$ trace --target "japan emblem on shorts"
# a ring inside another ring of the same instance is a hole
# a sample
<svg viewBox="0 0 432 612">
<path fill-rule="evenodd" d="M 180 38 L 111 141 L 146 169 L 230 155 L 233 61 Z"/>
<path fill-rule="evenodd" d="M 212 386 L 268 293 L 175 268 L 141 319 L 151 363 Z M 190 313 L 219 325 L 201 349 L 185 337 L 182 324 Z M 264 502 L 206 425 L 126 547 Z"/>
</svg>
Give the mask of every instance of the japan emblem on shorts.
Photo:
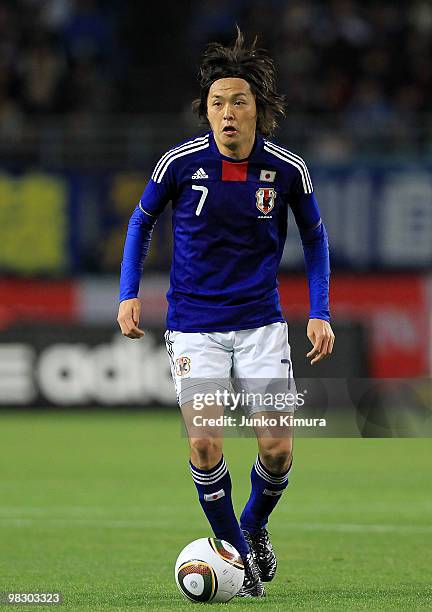
<svg viewBox="0 0 432 612">
<path fill-rule="evenodd" d="M 187 374 L 190 372 L 191 366 L 191 359 L 188 357 L 181 357 L 176 360 L 176 373 L 178 376 L 182 376 Z"/>
<path fill-rule="evenodd" d="M 266 216 L 274 207 L 277 194 L 275 188 L 259 188 L 256 192 L 256 205 L 259 210 Z"/>
</svg>

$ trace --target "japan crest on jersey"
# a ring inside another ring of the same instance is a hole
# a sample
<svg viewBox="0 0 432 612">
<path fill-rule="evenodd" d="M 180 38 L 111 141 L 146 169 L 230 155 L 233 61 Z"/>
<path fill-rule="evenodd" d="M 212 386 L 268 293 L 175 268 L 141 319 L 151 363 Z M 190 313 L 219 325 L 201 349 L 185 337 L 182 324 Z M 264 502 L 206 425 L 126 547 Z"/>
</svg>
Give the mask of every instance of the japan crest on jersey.
<svg viewBox="0 0 432 612">
<path fill-rule="evenodd" d="M 277 194 L 275 188 L 259 188 L 256 192 L 256 206 L 263 214 L 267 215 L 274 207 Z"/>
</svg>

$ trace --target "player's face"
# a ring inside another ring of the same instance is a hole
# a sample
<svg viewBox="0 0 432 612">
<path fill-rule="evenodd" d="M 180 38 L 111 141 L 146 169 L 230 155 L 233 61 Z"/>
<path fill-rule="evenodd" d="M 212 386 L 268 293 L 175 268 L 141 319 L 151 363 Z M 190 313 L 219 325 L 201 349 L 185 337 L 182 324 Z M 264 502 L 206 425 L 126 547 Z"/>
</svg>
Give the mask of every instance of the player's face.
<svg viewBox="0 0 432 612">
<path fill-rule="evenodd" d="M 256 102 L 248 82 L 241 78 L 230 78 L 217 79 L 210 87 L 207 102 L 207 116 L 217 144 L 223 154 L 241 159 L 248 156 L 252 148 L 255 138 L 257 115 Z"/>
</svg>

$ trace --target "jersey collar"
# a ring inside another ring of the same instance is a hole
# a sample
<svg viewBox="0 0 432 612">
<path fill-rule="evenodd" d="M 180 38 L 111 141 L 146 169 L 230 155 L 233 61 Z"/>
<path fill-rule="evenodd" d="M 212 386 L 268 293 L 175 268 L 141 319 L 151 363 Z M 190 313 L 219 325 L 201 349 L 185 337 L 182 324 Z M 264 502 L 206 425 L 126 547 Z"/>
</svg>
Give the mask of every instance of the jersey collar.
<svg viewBox="0 0 432 612">
<path fill-rule="evenodd" d="M 246 161 L 250 161 L 262 151 L 263 147 L 263 137 L 257 132 L 252 150 L 250 154 L 247 158 L 238 160 L 221 154 L 219 150 L 215 141 L 214 136 L 212 131 L 209 131 L 209 137 L 210 147 L 213 153 L 220 159 L 228 161 L 232 163 L 242 163 Z"/>
</svg>

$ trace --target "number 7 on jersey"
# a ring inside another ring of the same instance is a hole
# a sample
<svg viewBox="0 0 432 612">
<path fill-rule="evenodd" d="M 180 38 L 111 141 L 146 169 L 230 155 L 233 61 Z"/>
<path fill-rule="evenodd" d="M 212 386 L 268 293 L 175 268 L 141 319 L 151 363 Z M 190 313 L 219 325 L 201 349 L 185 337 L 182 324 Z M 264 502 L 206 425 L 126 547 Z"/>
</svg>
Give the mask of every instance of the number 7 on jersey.
<svg viewBox="0 0 432 612">
<path fill-rule="evenodd" d="M 204 186 L 192 185 L 192 189 L 198 191 L 202 192 L 201 195 L 195 214 L 199 216 L 202 210 L 205 201 L 208 194 L 208 188 Z"/>
</svg>

